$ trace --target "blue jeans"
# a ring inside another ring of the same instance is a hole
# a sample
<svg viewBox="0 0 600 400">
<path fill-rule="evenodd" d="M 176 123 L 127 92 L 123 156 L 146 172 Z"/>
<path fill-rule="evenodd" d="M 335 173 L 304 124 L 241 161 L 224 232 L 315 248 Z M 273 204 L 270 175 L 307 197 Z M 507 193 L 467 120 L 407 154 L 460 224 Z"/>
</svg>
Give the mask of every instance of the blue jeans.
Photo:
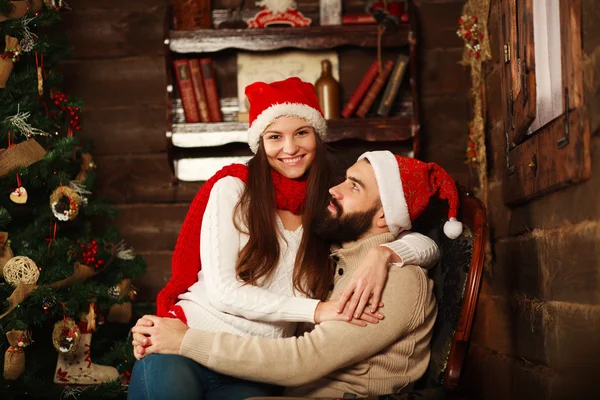
<svg viewBox="0 0 600 400">
<path fill-rule="evenodd" d="M 217 373 L 188 358 L 176 355 L 151 354 L 135 363 L 132 373 L 128 391 L 128 400 L 169 400 L 173 399 L 182 400 L 240 400 L 256 396 L 273 396 L 278 394 L 278 387 L 271 385 L 242 380 Z"/>
</svg>

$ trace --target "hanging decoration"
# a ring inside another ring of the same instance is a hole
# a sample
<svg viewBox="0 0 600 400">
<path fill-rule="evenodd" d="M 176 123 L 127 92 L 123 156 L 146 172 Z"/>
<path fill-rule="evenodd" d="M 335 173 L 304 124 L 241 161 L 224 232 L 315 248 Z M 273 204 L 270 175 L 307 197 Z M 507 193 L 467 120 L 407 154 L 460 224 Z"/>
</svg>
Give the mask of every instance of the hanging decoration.
<svg viewBox="0 0 600 400">
<path fill-rule="evenodd" d="M 7 149 L 0 149 L 0 177 L 6 176 L 12 172 L 21 168 L 27 167 L 43 159 L 46 154 L 46 151 L 33 137 L 17 144 L 12 144 L 11 140 Z M 12 132 L 9 132 L 8 137 L 12 138 Z"/>
<path fill-rule="evenodd" d="M 21 281 L 25 284 L 35 284 L 39 277 L 39 270 L 35 262 L 31 259 L 25 256 L 16 256 L 6 262 L 3 269 L 4 279 L 15 288 Z"/>
<path fill-rule="evenodd" d="M 50 197 L 50 206 L 54 216 L 60 221 L 65 221 L 74 220 L 77 216 L 82 203 L 82 198 L 73 188 L 66 186 L 60 186 L 54 190 Z"/>
<path fill-rule="evenodd" d="M 98 269 L 104 266 L 105 261 L 98 256 L 99 247 L 96 240 L 92 240 L 90 243 L 86 244 L 79 242 L 77 242 L 80 248 L 77 255 L 82 260 L 84 264 L 95 269 Z"/>
<path fill-rule="evenodd" d="M 17 204 L 24 204 L 27 202 L 28 198 L 27 190 L 23 187 L 21 182 L 20 175 L 16 173 L 16 177 L 17 187 L 13 192 L 11 192 L 9 196 L 10 200 Z"/>
<path fill-rule="evenodd" d="M 63 4 L 63 0 L 44 0 L 44 2 L 47 8 L 53 8 L 57 11 L 58 11 L 62 8 Z"/>
<path fill-rule="evenodd" d="M 42 97 L 44 92 L 43 85 L 44 81 L 45 73 L 43 66 L 43 55 L 36 53 L 35 54 L 36 66 L 38 85 L 38 93 L 40 97 Z"/>
<path fill-rule="evenodd" d="M 312 20 L 304 16 L 301 12 L 297 10 L 297 6 L 295 0 L 264 0 L 256 2 L 256 5 L 261 7 L 260 11 L 252 18 L 248 22 L 248 28 L 264 28 L 273 25 L 285 25 L 293 27 L 303 27 L 310 26 Z"/>
<path fill-rule="evenodd" d="M 29 346 L 32 340 L 29 331 L 25 330 L 11 330 L 6 333 L 9 345 L 9 346 L 5 353 L 4 362 L 4 371 L 3 375 L 5 380 L 16 380 L 25 372 L 25 358 L 24 349 Z"/>
<path fill-rule="evenodd" d="M 30 24 L 38 17 L 35 15 L 31 17 L 24 17 L 20 19 L 22 33 L 22 37 L 19 43 L 22 49 L 22 52 L 26 53 L 32 51 L 39 37 L 30 30 Z"/>
<path fill-rule="evenodd" d="M 80 163 L 80 170 L 75 179 L 77 182 L 83 183 L 85 180 L 88 172 L 96 168 L 96 164 L 93 160 L 92 155 L 88 153 L 82 153 Z"/>
<path fill-rule="evenodd" d="M 462 63 L 470 68 L 471 80 L 472 84 L 471 88 L 473 99 L 473 111 L 471 120 L 468 127 L 468 137 L 465 155 L 465 161 L 474 173 L 476 181 L 474 185 L 476 195 L 487 205 L 487 162 L 485 138 L 485 128 L 483 96 L 483 90 L 484 80 L 482 68 L 483 62 L 491 59 L 491 53 L 487 28 L 487 21 L 489 14 L 489 0 L 468 0 L 463 7 L 463 15 L 459 18 L 457 33 L 465 42 Z"/>
<path fill-rule="evenodd" d="M 28 138 L 36 135 L 45 136 L 49 136 L 51 135 L 37 128 L 32 127 L 27 121 L 30 116 L 30 112 L 20 112 L 20 107 L 18 106 L 17 114 L 6 118 L 4 121 L 5 124 L 12 126 L 11 131 L 16 132 Z"/>
<path fill-rule="evenodd" d="M 70 318 L 65 317 L 65 318 L 54 325 L 52 336 L 52 342 L 56 350 L 62 353 L 69 353 L 74 351 L 78 346 L 81 336 L 80 330 L 76 323 Z"/>
<path fill-rule="evenodd" d="M 79 102 L 74 102 L 70 100 L 69 96 L 64 93 L 60 92 L 54 92 L 52 98 L 54 103 L 62 112 L 65 117 L 68 121 L 68 134 L 71 138 L 73 135 L 73 130 L 78 131 L 81 129 L 80 118 L 80 107 Z M 57 117 L 57 114 L 54 114 L 53 117 Z"/>
<path fill-rule="evenodd" d="M 4 266 L 8 261 L 14 257 L 14 255 L 10 246 L 10 241 L 8 238 L 8 232 L 0 232 L 0 278 L 3 277 L 3 270 Z"/>
<path fill-rule="evenodd" d="M 51 309 L 56 305 L 56 300 L 52 297 L 50 298 L 44 298 L 42 301 L 42 309 L 46 312 Z"/>
<path fill-rule="evenodd" d="M 0 88 L 5 88 L 8 80 L 13 69 L 14 64 L 19 60 L 19 56 L 22 50 L 17 39 L 6 34 L 5 39 L 5 46 L 4 50 L 0 55 Z"/>
</svg>

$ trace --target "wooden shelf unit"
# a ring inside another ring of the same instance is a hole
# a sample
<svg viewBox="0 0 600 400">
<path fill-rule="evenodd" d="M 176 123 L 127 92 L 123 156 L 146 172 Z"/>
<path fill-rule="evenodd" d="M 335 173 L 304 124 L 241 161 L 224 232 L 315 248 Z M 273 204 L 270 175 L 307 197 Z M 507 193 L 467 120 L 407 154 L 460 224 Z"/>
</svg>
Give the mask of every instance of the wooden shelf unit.
<svg viewBox="0 0 600 400">
<path fill-rule="evenodd" d="M 337 26 L 314 26 L 302 28 L 228 29 L 206 29 L 187 31 L 170 31 L 165 43 L 168 79 L 167 102 L 167 134 L 169 163 L 176 178 L 184 181 L 204 180 L 229 162 L 245 162 L 252 153 L 242 154 L 238 151 L 230 157 L 221 155 L 212 157 L 208 148 L 215 147 L 215 154 L 219 153 L 218 147 L 234 143 L 246 143 L 247 122 L 197 123 L 193 124 L 173 123 L 174 76 L 172 70 L 172 57 L 197 56 L 202 53 L 210 53 L 209 57 L 217 56 L 220 52 L 250 51 L 271 52 L 285 49 L 306 50 L 324 50 L 339 49 L 338 53 L 349 52 L 356 48 L 367 49 L 375 58 L 377 53 L 378 31 L 376 25 L 341 25 Z M 416 49 L 417 45 L 413 24 L 402 24 L 395 32 L 383 34 L 381 41 L 382 49 L 388 51 L 399 49 L 410 55 L 409 70 L 405 79 L 410 81 L 410 93 L 400 93 L 397 101 L 402 111 L 388 117 L 376 117 L 341 119 L 328 121 L 329 132 L 326 141 L 330 143 L 351 140 L 373 144 L 379 142 L 410 145 L 411 150 L 407 155 L 417 156 L 419 151 L 419 128 Z M 202 149 L 201 160 L 185 155 L 186 149 Z M 365 65 L 373 60 L 365 61 L 359 56 L 353 55 L 353 59 Z M 351 95 L 356 87 L 341 88 Z M 340 57 L 340 84 L 344 80 Z M 354 77 L 355 81 L 361 79 L 363 75 Z M 199 172 L 189 171 L 191 167 Z M 342 107 L 346 102 L 342 99 Z M 218 81 L 217 85 L 224 84 Z"/>
<path fill-rule="evenodd" d="M 234 49 L 250 51 L 271 51 L 289 48 L 312 50 L 320 50 L 331 49 L 342 46 L 351 46 L 377 48 L 378 32 L 374 25 L 341 25 L 339 26 L 325 26 L 286 28 L 243 29 L 206 29 L 187 31 L 170 31 L 169 47 L 171 51 L 179 53 L 190 53 L 215 52 L 227 49 Z M 409 26 L 405 24 L 399 27 L 398 31 L 390 35 L 383 35 L 381 45 L 385 48 L 407 46 L 409 42 Z"/>
</svg>

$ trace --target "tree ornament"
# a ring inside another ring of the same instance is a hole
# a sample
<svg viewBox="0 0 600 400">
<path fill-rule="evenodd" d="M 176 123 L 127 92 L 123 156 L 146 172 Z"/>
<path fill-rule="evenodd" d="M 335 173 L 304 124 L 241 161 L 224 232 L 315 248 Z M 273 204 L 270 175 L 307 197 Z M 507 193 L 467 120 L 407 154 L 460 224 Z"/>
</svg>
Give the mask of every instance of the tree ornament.
<svg viewBox="0 0 600 400">
<path fill-rule="evenodd" d="M 60 186 L 54 190 L 50 197 L 50 205 L 53 213 L 56 218 L 61 221 L 66 221 L 73 220 L 77 217 L 82 201 L 81 197 L 75 190 L 67 186 Z"/>
<path fill-rule="evenodd" d="M 75 322 L 70 318 L 65 318 L 62 320 L 57 322 L 54 326 L 52 336 L 52 342 L 56 350 L 60 353 L 71 353 L 77 348 L 81 337 L 81 333 L 79 328 Z"/>
<path fill-rule="evenodd" d="M 135 255 L 134 250 L 127 245 L 124 240 L 121 240 L 118 244 L 116 248 L 117 256 L 117 258 L 124 260 L 131 260 L 135 259 Z"/>
<path fill-rule="evenodd" d="M 55 105 L 61 109 L 64 114 L 68 119 L 68 125 L 69 129 L 73 129 L 77 131 L 81 130 L 80 117 L 80 108 L 77 102 L 73 102 L 69 100 L 69 96 L 64 93 L 60 92 L 55 92 L 52 97 Z"/>
<path fill-rule="evenodd" d="M 34 135 L 51 136 L 51 135 L 37 128 L 31 126 L 27 121 L 30 116 L 30 112 L 20 112 L 20 106 L 18 106 L 17 114 L 6 118 L 4 122 L 10 127 L 11 125 L 12 127 L 11 131 L 20 133 L 22 135 L 27 138 L 29 138 Z"/>
<path fill-rule="evenodd" d="M 46 312 L 52 308 L 56 305 L 56 303 L 55 299 L 51 298 L 44 298 L 42 301 L 42 309 Z"/>
<path fill-rule="evenodd" d="M 5 39 L 5 46 L 4 53 L 0 54 L 0 88 L 5 88 L 9 77 L 11 73 L 13 68 L 13 64 L 19 60 L 19 56 L 22 50 L 17 39 L 6 34 Z"/>
<path fill-rule="evenodd" d="M 117 299 L 121 297 L 121 289 L 119 285 L 116 285 L 109 288 L 108 291 L 109 296 L 113 298 L 113 299 Z"/>
<path fill-rule="evenodd" d="M 37 289 L 37 286 L 33 284 L 27 284 L 22 281 L 20 281 L 11 295 L 7 299 L 9 306 L 7 310 L 0 316 L 0 320 L 10 313 L 22 302 L 35 290 Z"/>
<path fill-rule="evenodd" d="M 126 301 L 121 304 L 114 304 L 110 309 L 107 318 L 110 322 L 125 323 L 129 323 L 132 316 L 132 305 L 130 301 Z M 109 289 L 109 294 L 116 299 L 128 296 L 132 299 L 130 294 L 132 290 L 131 279 L 125 279 L 118 284 Z"/>
<path fill-rule="evenodd" d="M 25 357 L 24 350 L 31 342 L 30 332 L 26 330 L 10 330 L 6 334 L 9 344 L 9 348 L 6 350 L 4 360 L 4 380 L 16 380 L 25 372 Z"/>
<path fill-rule="evenodd" d="M 59 352 L 54 378 L 54 382 L 60 384 L 86 385 L 90 385 L 113 381 L 119 378 L 119 373 L 117 369 L 113 367 L 100 365 L 93 363 L 90 357 L 91 347 L 91 339 L 92 333 L 85 331 L 80 333 L 81 339 L 77 346 L 72 346 L 72 352 Z"/>
<path fill-rule="evenodd" d="M 92 155 L 88 153 L 81 153 L 80 169 L 81 168 L 75 179 L 77 181 L 83 183 L 85 180 L 87 172 L 96 168 L 96 164 L 93 160 Z"/>
<path fill-rule="evenodd" d="M 38 36 L 32 32 L 29 28 L 30 24 L 38 17 L 34 16 L 32 17 L 24 17 L 20 20 L 22 32 L 22 38 L 19 43 L 22 49 L 22 52 L 30 52 L 34 48 L 36 43 L 38 39 Z"/>
<path fill-rule="evenodd" d="M 20 186 L 17 188 L 12 192 L 11 192 L 9 196 L 10 200 L 17 204 L 24 204 L 27 202 L 28 198 L 27 190 L 24 187 Z"/>
<path fill-rule="evenodd" d="M 0 232 L 0 277 L 3 277 L 3 268 L 6 263 L 15 256 L 14 255 L 10 246 L 10 242 L 8 239 L 8 232 Z"/>
<path fill-rule="evenodd" d="M 44 0 L 44 2 L 47 8 L 53 8 L 57 10 L 58 11 L 60 10 L 63 4 L 63 1 L 61 0 Z"/>
<path fill-rule="evenodd" d="M 6 262 L 3 269 L 4 279 L 15 288 L 21 281 L 25 284 L 35 284 L 39 277 L 39 271 L 37 266 L 33 260 L 25 256 L 16 256 Z"/>
<path fill-rule="evenodd" d="M 43 159 L 46 154 L 46 150 L 33 138 L 32 138 L 19 143 L 11 145 L 6 149 L 0 149 L 0 177 L 4 177 L 10 173 L 21 168 L 27 167 Z M 9 133 L 10 136 L 13 133 Z"/>
<path fill-rule="evenodd" d="M 99 247 L 96 240 L 92 240 L 88 245 L 78 242 L 80 248 L 77 256 L 80 257 L 85 265 L 98 269 L 105 265 L 105 261 L 101 258 L 97 258 L 98 252 Z"/>
<path fill-rule="evenodd" d="M 89 305 L 88 313 L 84 315 L 84 319 L 87 324 L 87 330 L 88 332 L 92 332 L 96 331 L 96 322 L 95 303 L 93 302 L 92 301 Z"/>
</svg>

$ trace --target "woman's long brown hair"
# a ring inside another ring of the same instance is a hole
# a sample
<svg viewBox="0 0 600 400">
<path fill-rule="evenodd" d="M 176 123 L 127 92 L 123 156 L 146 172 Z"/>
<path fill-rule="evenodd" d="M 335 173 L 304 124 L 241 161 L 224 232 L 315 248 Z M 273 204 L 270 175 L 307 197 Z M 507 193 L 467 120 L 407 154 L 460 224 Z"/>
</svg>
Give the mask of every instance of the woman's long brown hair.
<svg viewBox="0 0 600 400">
<path fill-rule="evenodd" d="M 277 229 L 275 192 L 271 176 L 271 170 L 261 139 L 256 155 L 248 162 L 248 177 L 246 186 L 233 214 L 240 215 L 247 226 L 248 242 L 240 252 L 236 266 L 236 273 L 239 279 L 249 284 L 257 285 L 261 277 L 269 277 L 275 270 L 280 257 L 279 234 Z M 310 297 L 325 300 L 334 277 L 329 262 L 329 244 L 317 239 L 311 232 L 311 223 L 327 205 L 329 201 L 328 190 L 333 182 L 333 173 L 327 146 L 317 135 L 317 144 L 314 159 L 308 173 L 306 195 L 302 215 L 303 235 L 296 257 L 293 276 L 294 289 Z M 237 229 L 242 231 L 237 223 Z"/>
</svg>

